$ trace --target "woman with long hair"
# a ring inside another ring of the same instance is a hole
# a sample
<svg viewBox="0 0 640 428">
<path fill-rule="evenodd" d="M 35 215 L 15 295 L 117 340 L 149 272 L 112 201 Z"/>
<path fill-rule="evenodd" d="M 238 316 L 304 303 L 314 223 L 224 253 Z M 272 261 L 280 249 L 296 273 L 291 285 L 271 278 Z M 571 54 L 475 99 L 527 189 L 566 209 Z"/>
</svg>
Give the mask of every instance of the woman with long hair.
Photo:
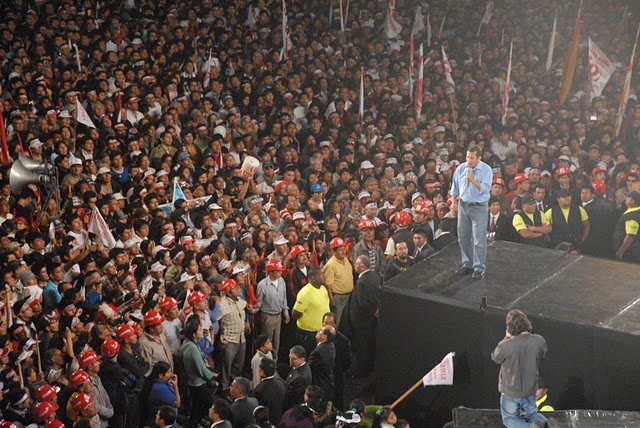
<svg viewBox="0 0 640 428">
<path fill-rule="evenodd" d="M 178 381 L 177 377 L 173 372 L 171 367 L 166 361 L 159 361 L 154 366 L 150 374 L 145 379 L 142 386 L 139 397 L 139 403 L 141 419 L 141 426 L 145 426 L 156 427 L 155 422 L 155 416 L 159 408 L 165 405 L 173 407 L 177 413 L 181 401 L 178 386 Z"/>
<path fill-rule="evenodd" d="M 385 406 L 376 411 L 373 420 L 372 428 L 389 428 L 394 427 L 398 420 L 396 415 L 392 408 L 388 406 Z"/>
</svg>

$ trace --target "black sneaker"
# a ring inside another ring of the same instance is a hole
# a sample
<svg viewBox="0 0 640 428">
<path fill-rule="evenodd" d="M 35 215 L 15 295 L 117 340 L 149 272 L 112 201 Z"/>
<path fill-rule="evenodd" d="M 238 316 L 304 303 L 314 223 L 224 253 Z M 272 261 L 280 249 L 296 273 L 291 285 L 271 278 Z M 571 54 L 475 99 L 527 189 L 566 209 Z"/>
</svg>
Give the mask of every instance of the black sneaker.
<svg viewBox="0 0 640 428">
<path fill-rule="evenodd" d="M 484 275 L 484 271 L 474 271 L 473 270 L 472 279 L 476 280 L 477 279 L 481 279 Z"/>
<path fill-rule="evenodd" d="M 471 268 L 469 268 L 462 266 L 456 272 L 458 275 L 465 276 L 473 273 L 475 271 Z"/>
</svg>

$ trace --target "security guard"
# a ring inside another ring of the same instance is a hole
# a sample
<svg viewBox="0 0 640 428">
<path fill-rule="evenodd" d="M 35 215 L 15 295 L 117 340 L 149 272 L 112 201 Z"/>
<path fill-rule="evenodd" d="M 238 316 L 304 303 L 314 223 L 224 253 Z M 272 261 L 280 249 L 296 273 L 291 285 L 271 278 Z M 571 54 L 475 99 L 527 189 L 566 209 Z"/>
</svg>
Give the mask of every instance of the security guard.
<svg viewBox="0 0 640 428">
<path fill-rule="evenodd" d="M 536 208 L 536 201 L 529 193 L 521 197 L 522 211 L 514 213 L 512 223 L 517 233 L 517 242 L 523 243 L 536 246 L 544 247 L 548 247 L 548 234 L 552 231 L 552 227 L 544 223 L 542 214 Z"/>
<path fill-rule="evenodd" d="M 627 261 L 636 262 L 640 262 L 640 241 L 636 240 L 640 224 L 640 192 L 633 191 L 627 194 L 625 201 L 627 209 L 617 222 L 614 232 L 613 246 L 616 252 L 616 258 Z"/>
<path fill-rule="evenodd" d="M 543 377 L 538 377 L 538 384 L 536 392 L 536 404 L 538 412 L 552 412 L 555 410 L 552 406 L 548 400 L 548 390 L 544 381 Z"/>
<path fill-rule="evenodd" d="M 589 217 L 585 209 L 572 203 L 571 191 L 566 189 L 560 188 L 557 192 L 557 197 L 558 205 L 553 207 L 545 213 L 545 223 L 552 225 L 552 230 L 550 234 L 551 242 L 551 246 L 555 248 L 559 244 L 565 242 L 571 243 L 574 249 L 580 250 L 590 231 Z"/>
</svg>

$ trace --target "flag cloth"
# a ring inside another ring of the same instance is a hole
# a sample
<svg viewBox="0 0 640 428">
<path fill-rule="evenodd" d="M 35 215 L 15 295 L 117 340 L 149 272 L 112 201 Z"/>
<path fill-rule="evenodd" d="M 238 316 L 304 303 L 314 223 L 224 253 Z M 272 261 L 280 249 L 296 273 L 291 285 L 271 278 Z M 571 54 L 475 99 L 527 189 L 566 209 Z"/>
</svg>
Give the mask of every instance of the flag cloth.
<svg viewBox="0 0 640 428">
<path fill-rule="evenodd" d="M 623 121 L 623 117 L 626 109 L 628 98 L 630 94 L 630 89 L 632 76 L 633 64 L 638 41 L 638 37 L 640 33 L 640 24 L 637 31 L 631 56 L 630 61 L 628 66 L 624 84 L 616 119 L 615 128 L 615 133 L 617 137 L 620 132 L 621 126 Z"/>
<path fill-rule="evenodd" d="M 213 51 L 209 50 L 209 54 L 206 69 L 204 80 L 204 88 L 208 88 L 210 81 L 212 64 L 212 52 Z"/>
<path fill-rule="evenodd" d="M 177 177 L 174 180 L 173 194 L 171 203 L 172 207 L 175 207 L 175 203 L 178 199 L 182 199 L 186 201 L 187 199 L 180 185 L 179 185 Z"/>
<path fill-rule="evenodd" d="M 507 70 L 507 74 L 504 89 L 502 96 L 502 109 L 501 122 L 504 127 L 506 125 L 508 105 L 509 101 L 510 85 L 510 79 L 512 64 L 512 60 L 513 40 L 511 43 Z"/>
<path fill-rule="evenodd" d="M 430 14 L 428 14 L 427 19 L 427 43 L 429 47 L 431 47 L 432 31 L 430 19 Z"/>
<path fill-rule="evenodd" d="M 416 12 L 413 25 L 412 32 L 411 34 L 414 35 L 420 32 L 420 31 L 424 31 L 425 27 L 421 11 L 421 7 L 418 5 L 416 8 Z"/>
<path fill-rule="evenodd" d="M 446 20 L 446 16 L 443 16 L 443 19 L 440 26 L 438 34 L 438 38 L 442 38 L 442 34 L 444 26 Z"/>
<path fill-rule="evenodd" d="M 280 61 L 284 61 L 284 60 L 288 59 L 288 53 L 292 48 L 292 43 L 289 35 L 288 28 L 287 9 L 285 0 L 282 0 L 282 48 L 280 54 Z"/>
<path fill-rule="evenodd" d="M 92 128 L 96 128 L 90 117 L 82 105 L 76 97 L 76 119 L 78 123 L 81 123 L 87 126 Z"/>
<path fill-rule="evenodd" d="M 583 9 L 581 1 L 574 29 L 572 42 L 569 48 L 562 70 L 562 79 L 559 100 L 560 104 L 564 103 L 571 89 L 577 58 L 581 26 L 581 21 Z"/>
<path fill-rule="evenodd" d="M 410 37 L 410 51 L 409 74 L 409 97 L 411 100 L 412 94 L 413 96 L 413 77 L 415 72 L 414 59 L 414 40 L 413 33 Z"/>
<path fill-rule="evenodd" d="M 590 96 L 590 100 L 601 95 L 604 88 L 615 70 L 615 67 L 605 54 L 591 38 L 589 38 L 589 70 L 591 87 Z"/>
<path fill-rule="evenodd" d="M 423 46 L 421 43 L 419 51 L 419 65 L 418 78 L 417 82 L 415 100 L 416 119 L 418 122 L 421 115 L 423 100 L 423 83 L 424 65 Z"/>
<path fill-rule="evenodd" d="M 451 352 L 445 356 L 443 360 L 426 375 L 422 379 L 424 387 L 438 385 L 453 385 L 453 377 L 454 373 L 453 360 L 454 352 Z"/>
<path fill-rule="evenodd" d="M 100 243 L 107 248 L 112 249 L 116 247 L 116 241 L 103 217 L 98 208 L 94 208 L 91 217 L 88 230 L 91 233 L 95 234 L 98 238 Z"/>
<path fill-rule="evenodd" d="M 556 32 L 557 16 L 557 12 L 555 13 L 553 25 L 549 44 L 548 49 L 548 54 L 546 64 L 546 71 L 548 72 L 552 66 L 554 49 Z"/>
<path fill-rule="evenodd" d="M 442 47 L 442 58 L 445 75 L 447 82 L 454 86 L 455 86 L 455 83 L 451 75 L 451 67 L 447 56 L 445 52 L 444 47 Z"/>
<path fill-rule="evenodd" d="M 359 105 L 359 120 L 362 124 L 364 112 L 364 68 L 361 68 L 360 77 L 360 84 Z"/>
<path fill-rule="evenodd" d="M 73 44 L 73 45 L 75 52 L 78 70 L 79 73 L 82 72 L 81 61 L 79 52 L 77 44 Z"/>
<path fill-rule="evenodd" d="M 482 25 L 488 25 L 490 22 L 491 18 L 493 14 L 493 1 L 489 1 L 486 5 L 484 14 L 477 31 L 476 37 L 479 37 Z"/>
<path fill-rule="evenodd" d="M 402 31 L 402 27 L 394 18 L 395 0 L 389 0 L 388 7 L 387 15 L 386 17 L 384 26 L 387 37 L 389 39 L 397 37 Z"/>
</svg>

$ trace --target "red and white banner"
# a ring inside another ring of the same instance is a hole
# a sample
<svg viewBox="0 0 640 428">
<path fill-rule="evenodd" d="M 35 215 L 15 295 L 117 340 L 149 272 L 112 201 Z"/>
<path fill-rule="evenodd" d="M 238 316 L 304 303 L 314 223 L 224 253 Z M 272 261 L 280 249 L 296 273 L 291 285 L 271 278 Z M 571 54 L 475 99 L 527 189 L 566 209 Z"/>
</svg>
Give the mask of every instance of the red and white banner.
<svg viewBox="0 0 640 428">
<path fill-rule="evenodd" d="M 634 58 L 640 32 L 640 25 L 639 25 L 635 38 L 634 44 L 629 64 L 628 66 L 622 93 L 616 119 L 615 128 L 615 132 L 617 137 L 619 135 L 623 120 L 623 118 L 626 108 L 628 99 L 630 95 L 630 90 Z"/>
<path fill-rule="evenodd" d="M 615 70 L 615 66 L 598 46 L 590 37 L 589 40 L 589 70 L 591 87 L 590 96 L 590 100 L 601 95 L 604 88 Z"/>
<path fill-rule="evenodd" d="M 98 238 L 99 242 L 104 246 L 110 249 L 114 249 L 116 245 L 116 241 L 103 217 L 102 216 L 98 208 L 94 208 L 91 217 L 88 229 L 89 232 L 95 234 Z"/>
<path fill-rule="evenodd" d="M 452 77 L 451 72 L 452 70 L 447 56 L 445 52 L 444 47 L 442 47 L 442 58 L 443 64 L 446 80 L 451 85 L 455 86 L 455 83 Z"/>
<path fill-rule="evenodd" d="M 413 25 L 412 31 L 412 35 L 416 34 L 422 31 L 424 31 L 425 27 L 420 6 L 418 5 L 416 8 L 416 12 Z"/>
<path fill-rule="evenodd" d="M 282 0 L 282 48 L 280 54 L 280 61 L 284 61 L 284 60 L 288 59 L 288 53 L 292 48 L 292 44 L 291 40 L 289 36 L 286 4 L 285 0 Z"/>
<path fill-rule="evenodd" d="M 423 84 L 424 64 L 423 45 L 421 43 L 419 53 L 419 67 L 418 78 L 417 82 L 415 99 L 416 119 L 418 122 L 422 112 L 423 98 Z"/>
<path fill-rule="evenodd" d="M 424 387 L 438 385 L 453 385 L 454 368 L 453 363 L 454 352 L 449 352 L 440 363 L 431 370 L 428 374 L 423 377 L 422 381 Z"/>
<path fill-rule="evenodd" d="M 89 115 L 80 102 L 76 96 L 76 119 L 78 123 L 81 123 L 87 126 L 92 128 L 96 128 Z"/>
<path fill-rule="evenodd" d="M 512 60 L 513 40 L 511 43 L 507 70 L 507 74 L 504 89 L 502 96 L 502 109 L 501 122 L 504 127 L 506 125 L 508 105 L 509 101 L 510 85 L 510 78 L 512 66 Z"/>
<path fill-rule="evenodd" d="M 387 15 L 386 17 L 384 26 L 386 35 L 388 39 L 395 38 L 400 34 L 402 30 L 402 26 L 394 19 L 395 9 L 395 0 L 389 0 Z"/>
</svg>

